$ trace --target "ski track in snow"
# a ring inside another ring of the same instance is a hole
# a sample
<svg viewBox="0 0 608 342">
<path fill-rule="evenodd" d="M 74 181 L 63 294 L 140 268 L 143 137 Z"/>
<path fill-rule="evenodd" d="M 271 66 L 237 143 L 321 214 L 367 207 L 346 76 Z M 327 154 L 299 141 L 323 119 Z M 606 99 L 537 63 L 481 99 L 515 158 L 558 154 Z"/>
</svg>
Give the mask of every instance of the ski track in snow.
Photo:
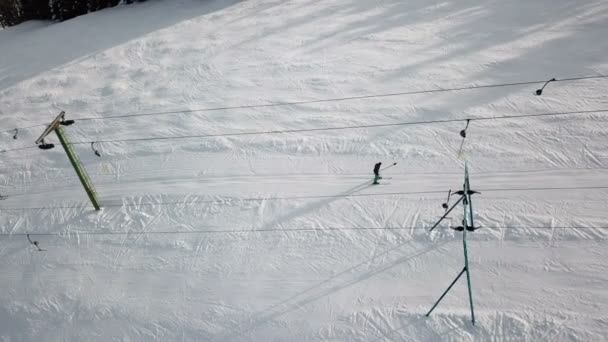
<svg viewBox="0 0 608 342">
<path fill-rule="evenodd" d="M 426 125 L 142 142 L 95 144 L 102 157 L 96 157 L 88 144 L 75 145 L 106 207 L 95 213 L 61 149 L 0 153 L 0 230 L 0 339 L 11 341 L 432 341 L 604 341 L 608 333 L 607 249 L 608 115 L 584 115 L 470 122 L 461 158 L 457 157 L 464 122 Z M 549 83 L 542 96 L 532 95 L 541 84 L 336 102 L 85 121 L 81 118 L 271 103 L 606 74 L 608 4 L 603 1 L 397 1 L 156 0 L 108 9 L 56 24 L 30 22 L 0 31 L 0 131 L 49 122 L 62 109 L 77 123 L 67 128 L 72 141 L 85 141 L 280 130 L 605 109 L 607 79 Z M 465 157 L 469 164 L 474 195 L 475 223 L 484 227 L 468 237 L 477 325 L 471 326 L 465 280 L 461 279 L 430 317 L 423 316 L 463 267 L 461 234 L 448 228 L 460 224 L 462 211 L 456 208 L 432 234 L 427 231 L 442 214 L 448 188 L 455 192 L 461 188 Z M 39 127 L 0 134 L 0 150 L 30 146 L 44 128 Z M 384 172 L 391 183 L 372 187 L 372 167 L 378 161 L 398 164 Z M 38 253 L 22 234 L 29 232 L 45 251 Z M 335 230 L 341 228 L 405 227 L 399 230 Z M 528 188 L 575 188 L 580 190 L 522 190 Z"/>
</svg>

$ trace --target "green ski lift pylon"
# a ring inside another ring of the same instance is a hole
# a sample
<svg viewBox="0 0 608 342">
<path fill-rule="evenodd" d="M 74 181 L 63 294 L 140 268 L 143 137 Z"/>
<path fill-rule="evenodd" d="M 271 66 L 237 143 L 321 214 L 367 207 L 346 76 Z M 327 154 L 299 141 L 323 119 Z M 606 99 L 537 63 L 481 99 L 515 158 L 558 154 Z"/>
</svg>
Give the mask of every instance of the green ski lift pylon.
<svg viewBox="0 0 608 342">
<path fill-rule="evenodd" d="M 438 221 L 430 230 L 431 231 L 436 228 L 451 211 L 461 202 L 463 203 L 464 216 L 463 219 L 463 226 L 452 228 L 458 231 L 463 231 L 463 237 L 464 266 L 462 270 L 431 308 L 426 315 L 428 317 L 438 305 L 462 275 L 466 272 L 470 308 L 471 312 L 471 320 L 473 325 L 475 325 L 475 319 L 470 271 L 470 267 L 468 258 L 467 237 L 467 232 L 471 232 L 477 229 L 474 225 L 473 216 L 473 211 L 471 195 L 478 193 L 478 192 L 471 190 L 469 181 L 468 166 L 465 161 L 465 172 L 463 190 L 454 193 L 462 196 L 457 201 Z"/>
<path fill-rule="evenodd" d="M 45 143 L 44 140 L 51 132 L 55 132 L 70 161 L 90 200 L 96 210 L 100 210 L 99 199 L 98 201 L 97 193 L 91 180 L 87 173 L 85 168 L 69 140 L 69 139 L 63 127 L 73 124 L 74 120 L 65 120 L 65 113 L 63 110 L 45 130 L 41 136 L 35 141 L 41 149 L 49 149 L 54 147 L 54 144 Z"/>
<path fill-rule="evenodd" d="M 470 190 L 470 186 L 468 170 L 468 166 L 465 161 L 465 174 L 464 193 L 465 199 L 463 207 L 464 209 L 464 216 L 463 243 L 463 247 L 467 280 L 467 283 L 469 298 L 471 314 L 472 324 L 475 325 L 474 305 L 473 302 L 472 290 L 470 274 L 470 268 L 468 256 L 467 239 L 466 240 L 467 231 L 473 231 L 477 229 L 474 225 L 473 216 L 473 210 L 472 206 L 471 195 L 475 193 L 474 191 Z"/>
</svg>

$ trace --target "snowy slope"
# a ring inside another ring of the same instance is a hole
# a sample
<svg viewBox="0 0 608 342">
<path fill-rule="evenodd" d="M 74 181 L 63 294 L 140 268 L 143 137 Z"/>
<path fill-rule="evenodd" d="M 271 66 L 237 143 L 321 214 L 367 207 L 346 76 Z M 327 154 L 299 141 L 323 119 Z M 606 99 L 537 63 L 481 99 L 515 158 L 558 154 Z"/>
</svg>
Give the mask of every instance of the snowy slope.
<svg viewBox="0 0 608 342">
<path fill-rule="evenodd" d="M 483 193 L 475 197 L 476 222 L 485 228 L 468 236 L 477 325 L 470 324 L 465 282 L 461 280 L 429 319 L 424 314 L 463 266 L 461 235 L 447 227 L 460 224 L 460 209 L 432 234 L 426 230 L 441 214 L 447 190 L 462 185 L 463 161 L 458 155 L 462 122 L 349 130 L 98 144 L 101 159 L 85 144 L 75 146 L 94 181 L 105 209 L 94 212 L 61 149 L 0 153 L 0 208 L 0 337 L 9 341 L 151 341 L 603 341 L 608 334 L 607 211 L 608 179 L 607 114 L 596 114 L 471 122 L 463 153 L 471 168 L 472 186 Z M 270 103 L 608 74 L 608 4 L 604 1 L 537 0 L 479 1 L 251 0 L 247 1 L 151 0 L 144 3 L 105 10 L 58 24 L 27 23 L 0 31 L 0 131 L 47 123 L 63 109 L 76 124 L 67 128 L 73 141 L 215 134 L 606 109 L 608 78 L 549 84 L 542 97 L 532 95 L 541 84 L 309 104 L 80 121 L 85 118 Z M 0 150 L 30 146 L 43 131 L 41 127 L 0 134 Z M 371 187 L 371 170 L 376 161 L 399 164 L 386 171 L 386 185 Z M 23 233 L 60 233 L 64 235 L 32 235 L 46 251 L 36 252 Z M 577 188 L 568 190 L 541 190 L 537 188 Z"/>
</svg>

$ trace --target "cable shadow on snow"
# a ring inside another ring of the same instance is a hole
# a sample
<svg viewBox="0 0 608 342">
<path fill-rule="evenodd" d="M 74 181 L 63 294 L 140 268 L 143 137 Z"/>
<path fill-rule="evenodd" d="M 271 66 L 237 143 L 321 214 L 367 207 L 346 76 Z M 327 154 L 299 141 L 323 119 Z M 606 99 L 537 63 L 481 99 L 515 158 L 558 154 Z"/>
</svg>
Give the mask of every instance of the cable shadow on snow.
<svg viewBox="0 0 608 342">
<path fill-rule="evenodd" d="M 268 229 L 276 226 L 281 227 L 285 223 L 296 218 L 307 214 L 324 207 L 335 201 L 342 199 L 357 192 L 361 191 L 373 186 L 372 183 L 371 179 L 363 183 L 357 185 L 335 196 L 336 197 L 326 198 L 316 202 L 308 204 L 302 207 L 296 209 L 273 220 L 262 225 L 259 229 L 262 230 Z"/>
<path fill-rule="evenodd" d="M 388 270 L 415 259 L 438 249 L 442 246 L 453 241 L 443 241 L 438 244 L 424 247 L 384 264 L 384 265 L 368 271 L 359 275 L 355 275 L 350 279 L 325 289 L 321 288 L 325 285 L 342 276 L 351 273 L 359 268 L 368 264 L 372 261 L 382 257 L 407 245 L 413 245 L 415 241 L 409 240 L 409 241 L 399 244 L 387 250 L 338 273 L 323 281 L 305 290 L 254 314 L 244 321 L 227 330 L 223 335 L 213 340 L 220 341 L 232 341 L 237 337 L 250 332 L 263 325 L 272 321 L 276 318 L 299 309 L 304 306 L 351 286 L 364 281 Z M 312 292 L 312 294 L 306 297 L 299 299 L 297 298 Z M 315 290 L 321 290 L 316 293 Z"/>
</svg>

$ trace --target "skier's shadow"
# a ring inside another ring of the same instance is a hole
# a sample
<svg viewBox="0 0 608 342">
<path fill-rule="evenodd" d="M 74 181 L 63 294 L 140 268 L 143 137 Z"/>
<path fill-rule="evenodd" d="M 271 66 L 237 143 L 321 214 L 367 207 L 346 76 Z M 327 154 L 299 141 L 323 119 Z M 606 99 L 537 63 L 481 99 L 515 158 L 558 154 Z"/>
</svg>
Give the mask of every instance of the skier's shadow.
<svg viewBox="0 0 608 342">
<path fill-rule="evenodd" d="M 335 201 L 348 197 L 348 196 L 372 186 L 371 180 L 361 183 L 339 194 L 330 197 L 330 196 L 319 201 L 305 205 L 305 206 L 298 208 L 269 222 L 266 223 L 259 228 L 261 230 L 268 229 L 277 226 L 281 226 L 282 224 L 301 216 L 319 209 Z"/>
</svg>

